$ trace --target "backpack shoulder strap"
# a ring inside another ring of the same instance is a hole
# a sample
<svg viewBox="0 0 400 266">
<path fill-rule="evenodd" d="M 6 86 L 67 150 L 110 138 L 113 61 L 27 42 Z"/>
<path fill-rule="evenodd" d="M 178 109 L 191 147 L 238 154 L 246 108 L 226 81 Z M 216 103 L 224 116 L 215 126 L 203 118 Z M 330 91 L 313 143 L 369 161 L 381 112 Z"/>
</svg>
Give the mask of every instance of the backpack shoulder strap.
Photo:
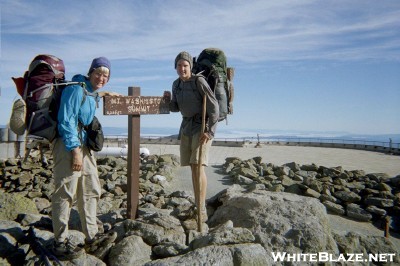
<svg viewBox="0 0 400 266">
<path fill-rule="evenodd" d="M 202 102 L 203 96 L 202 98 L 202 94 L 199 83 L 199 79 L 203 78 L 206 83 L 207 83 L 207 82 L 204 76 L 200 74 L 195 74 L 194 77 L 195 77 L 194 81 L 198 97 L 199 100 L 200 98 Z"/>
<path fill-rule="evenodd" d="M 179 86 L 181 82 L 180 78 L 176 79 L 173 83 L 173 89 L 172 87 L 173 93 L 176 93 L 179 88 Z"/>
<path fill-rule="evenodd" d="M 197 80 L 202 79 L 203 79 L 206 84 L 208 84 L 207 79 L 204 75 L 200 74 L 196 74 L 194 75 L 195 77 L 195 83 L 197 88 L 199 89 L 199 87 L 200 87 L 198 83 L 200 82 Z M 211 87 L 211 91 L 213 91 L 212 89 Z"/>
<path fill-rule="evenodd" d="M 81 107 L 82 106 L 86 99 L 86 96 L 89 95 L 93 94 L 94 96 L 94 93 L 91 93 L 87 91 L 85 82 L 69 81 L 64 81 L 60 83 L 55 84 L 58 86 L 63 86 L 65 88 L 70 85 L 79 85 L 83 90 L 83 98 L 81 103 Z"/>
</svg>

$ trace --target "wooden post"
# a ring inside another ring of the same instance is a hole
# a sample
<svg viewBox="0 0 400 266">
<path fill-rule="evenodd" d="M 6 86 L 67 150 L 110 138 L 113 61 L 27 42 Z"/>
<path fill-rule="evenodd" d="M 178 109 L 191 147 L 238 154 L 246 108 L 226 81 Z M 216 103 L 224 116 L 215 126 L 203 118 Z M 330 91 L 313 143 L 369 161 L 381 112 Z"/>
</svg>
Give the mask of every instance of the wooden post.
<svg viewBox="0 0 400 266">
<path fill-rule="evenodd" d="M 390 228 L 390 220 L 389 216 L 385 216 L 384 221 L 385 221 L 384 236 L 387 238 L 391 237 L 390 236 L 389 230 Z"/>
<path fill-rule="evenodd" d="M 104 115 L 128 115 L 128 156 L 127 161 L 128 165 L 127 174 L 128 181 L 127 202 L 127 219 L 135 219 L 137 215 L 137 211 L 139 200 L 139 181 L 140 159 L 140 116 L 144 114 L 169 114 L 169 98 L 154 96 L 140 96 L 140 87 L 129 87 L 128 92 L 129 96 L 108 96 L 104 97 Z"/>
<path fill-rule="evenodd" d="M 127 215 L 129 219 L 135 219 L 137 214 L 137 210 L 139 198 L 139 179 L 140 159 L 140 155 L 138 151 L 140 150 L 140 114 L 134 115 L 128 115 L 128 161 L 127 170 L 128 180 L 127 211 Z M 140 96 L 140 87 L 128 87 L 128 96 Z"/>
</svg>

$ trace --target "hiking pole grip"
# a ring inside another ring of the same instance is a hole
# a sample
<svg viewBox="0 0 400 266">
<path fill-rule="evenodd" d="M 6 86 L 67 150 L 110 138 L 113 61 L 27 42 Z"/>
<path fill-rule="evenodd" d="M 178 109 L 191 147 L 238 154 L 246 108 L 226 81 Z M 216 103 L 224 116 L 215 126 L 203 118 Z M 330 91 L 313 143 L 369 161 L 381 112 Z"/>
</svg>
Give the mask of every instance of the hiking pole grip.
<svg viewBox="0 0 400 266">
<path fill-rule="evenodd" d="M 198 184 L 197 188 L 198 188 L 197 198 L 196 202 L 198 210 L 198 218 L 197 216 L 198 230 L 200 232 L 202 232 L 202 224 L 201 203 L 200 196 L 202 191 L 201 184 L 202 184 L 201 179 L 201 170 L 203 163 L 203 145 L 201 142 L 201 140 L 205 130 L 206 110 L 206 103 L 207 97 L 205 93 L 203 97 L 202 112 L 202 121 L 200 134 L 199 147 L 199 157 L 197 173 L 198 179 Z"/>
</svg>

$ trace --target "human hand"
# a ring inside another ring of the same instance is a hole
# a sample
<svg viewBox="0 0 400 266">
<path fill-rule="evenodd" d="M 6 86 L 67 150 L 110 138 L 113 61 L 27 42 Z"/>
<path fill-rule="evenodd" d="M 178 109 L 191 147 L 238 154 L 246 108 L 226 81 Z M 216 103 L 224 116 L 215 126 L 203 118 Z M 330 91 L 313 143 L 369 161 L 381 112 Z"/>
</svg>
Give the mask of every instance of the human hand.
<svg viewBox="0 0 400 266">
<path fill-rule="evenodd" d="M 171 92 L 169 91 L 164 91 L 163 98 L 165 98 L 166 101 L 171 101 Z"/>
<path fill-rule="evenodd" d="M 99 97 L 110 96 L 122 96 L 121 94 L 114 92 L 104 91 L 100 91 L 102 92 L 98 92 Z"/>
<path fill-rule="evenodd" d="M 228 106 L 228 114 L 233 114 L 233 103 L 229 103 L 231 104 Z"/>
<path fill-rule="evenodd" d="M 81 148 L 80 147 L 76 147 L 71 151 L 72 153 L 72 170 L 75 171 L 81 171 L 82 169 L 82 165 L 83 161 Z"/>
<path fill-rule="evenodd" d="M 207 143 L 208 141 L 212 139 L 211 135 L 208 133 L 204 132 L 200 137 L 200 144 L 203 145 Z"/>
</svg>

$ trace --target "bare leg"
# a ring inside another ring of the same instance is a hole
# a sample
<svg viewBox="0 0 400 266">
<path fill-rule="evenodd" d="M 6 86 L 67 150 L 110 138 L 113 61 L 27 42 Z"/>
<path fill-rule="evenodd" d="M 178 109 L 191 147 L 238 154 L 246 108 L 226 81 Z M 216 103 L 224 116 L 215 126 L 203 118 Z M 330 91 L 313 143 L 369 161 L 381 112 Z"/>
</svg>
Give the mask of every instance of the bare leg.
<svg viewBox="0 0 400 266">
<path fill-rule="evenodd" d="M 201 185 L 199 190 L 198 186 L 199 182 L 198 177 L 198 165 L 196 164 L 191 164 L 192 178 L 193 187 L 194 189 L 195 199 L 200 198 L 200 202 L 201 206 L 197 206 L 198 209 L 201 210 L 201 207 L 205 207 L 205 203 L 207 186 L 207 178 L 204 170 L 204 166 L 203 165 L 200 169 L 200 183 Z"/>
</svg>

